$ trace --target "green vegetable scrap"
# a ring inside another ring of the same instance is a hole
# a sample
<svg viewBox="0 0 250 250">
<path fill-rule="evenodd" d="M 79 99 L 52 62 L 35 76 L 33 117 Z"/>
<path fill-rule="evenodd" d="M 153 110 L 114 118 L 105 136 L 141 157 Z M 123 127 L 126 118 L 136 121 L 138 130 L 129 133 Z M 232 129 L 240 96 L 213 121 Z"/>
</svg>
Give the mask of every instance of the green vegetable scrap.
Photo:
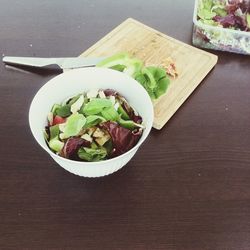
<svg viewBox="0 0 250 250">
<path fill-rule="evenodd" d="M 97 64 L 97 67 L 101 67 L 110 68 L 126 73 L 131 76 L 134 77 L 135 74 L 142 69 L 143 65 L 143 62 L 140 60 L 135 58 L 131 58 L 128 54 L 129 53 L 121 52 L 123 53 L 119 53 L 107 58 Z"/>
<path fill-rule="evenodd" d="M 138 75 L 136 78 L 146 89 L 152 99 L 156 99 L 158 98 L 165 93 L 167 89 L 170 82 L 169 78 L 168 78 L 164 69 L 158 67 L 154 67 L 153 66 L 149 67 L 145 67 L 142 71 L 141 75 Z"/>
<path fill-rule="evenodd" d="M 97 64 L 97 67 L 102 67 L 111 68 L 125 73 L 131 76 L 141 84 L 146 90 L 152 99 L 156 99 L 165 93 L 169 85 L 170 81 L 164 69 L 160 67 L 151 66 L 149 67 L 145 67 L 142 61 L 136 58 L 133 58 L 128 55 L 128 53 L 118 53 L 104 60 Z M 122 118 L 126 118 L 124 113 Z M 121 112 L 121 108 L 120 109 Z"/>
</svg>

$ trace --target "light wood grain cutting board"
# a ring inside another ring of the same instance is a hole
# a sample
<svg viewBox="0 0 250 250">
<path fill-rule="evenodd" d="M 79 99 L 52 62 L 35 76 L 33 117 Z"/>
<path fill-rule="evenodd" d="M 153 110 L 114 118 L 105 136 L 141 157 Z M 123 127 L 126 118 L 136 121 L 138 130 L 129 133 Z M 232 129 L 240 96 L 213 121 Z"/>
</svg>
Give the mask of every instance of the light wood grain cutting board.
<svg viewBox="0 0 250 250">
<path fill-rule="evenodd" d="M 172 38 L 133 19 L 129 18 L 84 52 L 79 56 L 110 56 L 115 53 L 125 51 L 134 56 L 143 60 L 146 65 L 159 65 L 162 61 L 168 57 L 171 57 L 175 62 L 179 75 L 176 79 L 171 79 L 170 85 L 165 94 L 155 101 L 153 102 L 155 115 L 153 127 L 160 130 L 190 95 L 203 79 L 215 65 L 217 62 L 217 56 L 196 48 Z"/>
</svg>

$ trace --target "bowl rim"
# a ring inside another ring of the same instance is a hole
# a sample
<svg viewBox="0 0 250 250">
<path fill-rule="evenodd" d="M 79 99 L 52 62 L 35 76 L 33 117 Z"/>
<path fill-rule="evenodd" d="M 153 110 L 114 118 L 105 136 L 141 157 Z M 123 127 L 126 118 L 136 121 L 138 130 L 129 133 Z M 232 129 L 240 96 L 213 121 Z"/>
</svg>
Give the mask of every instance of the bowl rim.
<svg viewBox="0 0 250 250">
<path fill-rule="evenodd" d="M 56 79 L 75 72 L 84 71 L 91 68 L 87 67 L 89 68 L 79 68 L 70 70 L 62 73 L 54 77 L 49 80 L 37 91 L 30 104 L 28 116 L 29 122 L 29 126 L 33 136 L 38 144 L 53 158 L 55 157 L 59 160 L 78 165 L 100 165 L 119 160 L 128 155 L 132 152 L 138 149 L 147 138 L 153 126 L 154 114 L 153 104 L 152 101 L 147 92 L 141 84 L 140 84 L 134 79 L 128 75 L 124 73 L 111 69 L 107 68 L 104 68 L 92 67 L 91 70 L 95 70 L 100 71 L 99 70 L 115 72 L 128 79 L 136 84 L 146 95 L 145 95 L 151 105 L 148 107 L 150 115 L 149 126 L 145 129 L 143 133 L 145 133 L 144 138 L 140 138 L 136 145 L 126 152 L 120 155 L 110 159 L 98 161 L 90 162 L 72 160 L 58 155 L 49 149 L 49 147 L 47 146 L 42 145 L 36 136 L 36 134 L 33 129 L 31 118 L 31 111 L 37 97 L 42 90 L 48 85 Z"/>
</svg>

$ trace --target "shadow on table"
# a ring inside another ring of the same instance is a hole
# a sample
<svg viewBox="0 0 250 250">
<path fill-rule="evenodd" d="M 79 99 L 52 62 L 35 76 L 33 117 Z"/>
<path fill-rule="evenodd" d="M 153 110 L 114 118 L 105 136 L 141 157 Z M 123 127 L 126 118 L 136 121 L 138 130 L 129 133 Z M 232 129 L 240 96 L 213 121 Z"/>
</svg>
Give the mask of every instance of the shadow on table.
<svg viewBox="0 0 250 250">
<path fill-rule="evenodd" d="M 204 49 L 202 49 L 210 53 L 214 54 L 218 56 L 218 60 L 217 64 L 222 65 L 230 64 L 230 63 L 234 62 L 238 62 L 241 67 L 244 68 L 249 68 L 250 62 L 250 55 L 239 54 L 225 51 L 214 50 Z"/>
<path fill-rule="evenodd" d="M 41 68 L 28 66 L 24 66 L 18 65 L 19 66 L 12 64 L 5 64 L 5 69 L 12 71 L 16 71 L 29 74 L 35 74 L 43 76 L 47 76 L 59 74 L 63 72 L 62 69 L 56 66 L 52 66 L 48 68 Z"/>
</svg>

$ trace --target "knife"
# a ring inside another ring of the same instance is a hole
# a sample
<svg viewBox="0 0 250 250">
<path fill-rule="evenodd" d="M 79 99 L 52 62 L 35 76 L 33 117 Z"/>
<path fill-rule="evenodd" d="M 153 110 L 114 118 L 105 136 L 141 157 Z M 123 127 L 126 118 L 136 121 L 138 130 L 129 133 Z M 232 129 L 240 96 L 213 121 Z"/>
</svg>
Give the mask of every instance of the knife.
<svg viewBox="0 0 250 250">
<path fill-rule="evenodd" d="M 76 57 L 56 58 L 48 58 L 28 57 L 18 57 L 6 56 L 2 59 L 4 63 L 14 65 L 22 65 L 36 67 L 48 67 L 53 65 L 57 65 L 62 69 L 69 69 L 85 67 L 89 67 L 94 66 L 99 62 L 105 59 L 105 57 Z"/>
</svg>

